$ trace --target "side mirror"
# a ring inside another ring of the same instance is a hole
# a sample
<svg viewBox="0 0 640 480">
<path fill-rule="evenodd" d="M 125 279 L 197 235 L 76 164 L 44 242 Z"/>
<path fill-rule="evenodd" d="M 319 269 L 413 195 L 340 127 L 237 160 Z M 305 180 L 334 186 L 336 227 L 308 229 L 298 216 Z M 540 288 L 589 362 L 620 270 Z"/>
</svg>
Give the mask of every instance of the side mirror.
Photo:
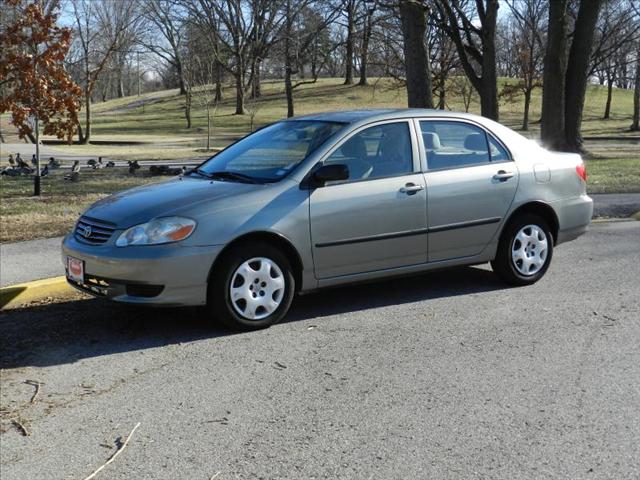
<svg viewBox="0 0 640 480">
<path fill-rule="evenodd" d="M 349 169 L 347 165 L 341 164 L 327 164 L 320 167 L 313 173 L 312 178 L 314 186 L 324 186 L 326 182 L 347 180 L 349 177 Z"/>
</svg>

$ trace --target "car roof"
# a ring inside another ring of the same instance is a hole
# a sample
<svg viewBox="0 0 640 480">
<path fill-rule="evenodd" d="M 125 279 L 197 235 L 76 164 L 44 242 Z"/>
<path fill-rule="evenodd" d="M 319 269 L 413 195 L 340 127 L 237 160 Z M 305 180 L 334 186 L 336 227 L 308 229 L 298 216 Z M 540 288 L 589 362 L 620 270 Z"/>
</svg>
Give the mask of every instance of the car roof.
<svg viewBox="0 0 640 480">
<path fill-rule="evenodd" d="M 355 123 L 367 123 L 373 121 L 411 117 L 440 117 L 463 118 L 478 121 L 485 121 L 486 119 L 480 116 L 466 113 L 445 111 L 444 110 L 413 108 L 400 108 L 390 109 L 369 109 L 347 110 L 323 112 L 294 117 L 289 120 L 309 120 L 328 121 L 352 124 Z"/>
</svg>

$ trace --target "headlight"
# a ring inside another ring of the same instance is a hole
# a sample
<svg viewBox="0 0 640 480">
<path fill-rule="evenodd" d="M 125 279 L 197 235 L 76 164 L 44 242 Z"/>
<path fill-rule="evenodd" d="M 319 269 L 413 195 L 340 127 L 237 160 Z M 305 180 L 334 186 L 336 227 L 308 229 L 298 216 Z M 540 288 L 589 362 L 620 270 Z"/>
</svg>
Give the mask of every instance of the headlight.
<svg viewBox="0 0 640 480">
<path fill-rule="evenodd" d="M 186 239 L 195 230 L 196 222 L 191 219 L 180 217 L 166 217 L 153 220 L 149 222 L 132 227 L 123 232 L 116 241 L 116 246 L 121 247 L 135 245 L 153 245 L 162 244 L 180 241 Z"/>
</svg>

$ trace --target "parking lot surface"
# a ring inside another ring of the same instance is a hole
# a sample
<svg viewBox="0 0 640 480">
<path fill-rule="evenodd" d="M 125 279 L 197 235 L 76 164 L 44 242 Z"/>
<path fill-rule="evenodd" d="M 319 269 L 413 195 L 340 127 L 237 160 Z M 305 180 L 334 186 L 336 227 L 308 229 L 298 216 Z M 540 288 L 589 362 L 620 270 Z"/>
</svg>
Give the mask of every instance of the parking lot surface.
<svg viewBox="0 0 640 480">
<path fill-rule="evenodd" d="M 586 235 L 557 249 L 548 274 L 534 286 L 508 289 L 485 265 L 318 292 L 297 299 L 287 322 L 262 331 L 236 334 L 210 324 L 204 309 L 141 309 L 82 298 L 0 314 L 1 479 L 82 479 L 105 462 L 139 421 L 140 425 L 122 453 L 98 475 L 97 479 L 397 479 L 432 478 L 570 479 L 640 478 L 640 222 L 595 223 Z"/>
</svg>

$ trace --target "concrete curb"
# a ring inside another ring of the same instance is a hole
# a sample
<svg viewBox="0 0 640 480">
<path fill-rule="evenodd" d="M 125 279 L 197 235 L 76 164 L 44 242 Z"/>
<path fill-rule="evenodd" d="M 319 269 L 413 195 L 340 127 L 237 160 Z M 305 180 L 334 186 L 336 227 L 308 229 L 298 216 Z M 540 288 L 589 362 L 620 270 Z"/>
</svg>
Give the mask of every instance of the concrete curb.
<svg viewBox="0 0 640 480">
<path fill-rule="evenodd" d="M 71 293 L 75 291 L 68 283 L 64 276 L 60 276 L 18 284 L 0 288 L 0 309 L 4 310 L 14 308 L 32 301 L 42 300 L 48 297 L 54 297 L 64 294 Z"/>
</svg>

